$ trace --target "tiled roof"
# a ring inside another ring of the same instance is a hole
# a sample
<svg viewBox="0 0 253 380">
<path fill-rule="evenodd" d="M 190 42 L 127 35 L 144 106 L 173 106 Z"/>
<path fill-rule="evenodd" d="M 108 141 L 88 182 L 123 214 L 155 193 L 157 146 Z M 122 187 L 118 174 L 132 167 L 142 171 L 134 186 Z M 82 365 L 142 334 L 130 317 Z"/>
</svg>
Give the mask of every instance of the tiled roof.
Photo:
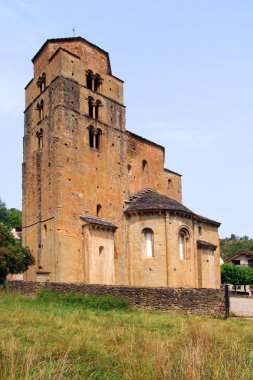
<svg viewBox="0 0 253 380">
<path fill-rule="evenodd" d="M 128 204 L 125 209 L 125 213 L 130 213 L 134 211 L 143 212 L 150 212 L 169 211 L 173 213 L 180 213 L 199 221 L 213 224 L 220 227 L 220 223 L 201 216 L 196 214 L 182 204 L 166 196 L 159 193 L 152 189 L 146 189 L 130 197 L 127 203 Z"/>
<path fill-rule="evenodd" d="M 216 250 L 217 246 L 207 241 L 201 240 L 197 240 L 197 248 L 202 248 L 207 249 Z"/>
<path fill-rule="evenodd" d="M 108 221 L 108 220 L 92 216 L 85 216 L 81 215 L 80 218 L 85 221 L 92 225 L 102 226 L 103 227 L 111 229 L 114 231 L 117 229 L 117 226 Z"/>
<path fill-rule="evenodd" d="M 237 252 L 237 253 L 230 257 L 225 259 L 224 262 L 227 263 L 228 263 L 232 260 L 242 255 L 249 256 L 247 257 L 253 258 L 253 251 L 245 250 L 241 250 Z"/>
</svg>

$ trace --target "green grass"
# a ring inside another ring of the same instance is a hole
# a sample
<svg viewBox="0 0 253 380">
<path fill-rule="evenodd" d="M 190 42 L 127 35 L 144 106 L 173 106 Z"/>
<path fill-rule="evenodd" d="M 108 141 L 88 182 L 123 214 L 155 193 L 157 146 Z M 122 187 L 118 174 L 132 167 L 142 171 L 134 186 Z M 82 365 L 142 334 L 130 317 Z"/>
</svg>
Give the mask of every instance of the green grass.
<svg viewBox="0 0 253 380">
<path fill-rule="evenodd" d="M 253 380 L 253 320 L 223 320 L 153 312 L 144 312 L 132 310 L 126 301 L 112 297 L 59 295 L 42 290 L 36 299 L 5 293 L 0 294 L 0 380 L 31 379 L 42 380 L 72 379 L 121 380 L 165 380 L 203 379 Z"/>
</svg>

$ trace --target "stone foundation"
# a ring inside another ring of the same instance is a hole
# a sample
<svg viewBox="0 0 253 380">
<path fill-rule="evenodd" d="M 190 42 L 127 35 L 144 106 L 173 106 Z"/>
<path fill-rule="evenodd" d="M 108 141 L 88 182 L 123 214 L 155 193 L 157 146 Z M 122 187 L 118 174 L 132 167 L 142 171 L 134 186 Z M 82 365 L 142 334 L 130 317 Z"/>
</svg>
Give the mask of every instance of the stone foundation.
<svg viewBox="0 0 253 380">
<path fill-rule="evenodd" d="M 174 311 L 178 311 L 183 313 L 196 315 L 218 317 L 225 317 L 225 294 L 224 289 L 210 289 L 204 288 L 200 289 L 190 288 L 142 287 L 116 286 L 112 285 L 99 285 L 64 283 L 58 283 L 46 282 L 42 284 L 48 289 L 62 293 L 104 295 L 111 295 L 129 300 L 134 308 L 149 310 L 157 310 L 165 312 Z M 36 293 L 41 284 L 37 282 L 28 281 L 8 280 L 7 285 L 9 291 L 18 292 L 25 295 L 31 295 Z"/>
</svg>

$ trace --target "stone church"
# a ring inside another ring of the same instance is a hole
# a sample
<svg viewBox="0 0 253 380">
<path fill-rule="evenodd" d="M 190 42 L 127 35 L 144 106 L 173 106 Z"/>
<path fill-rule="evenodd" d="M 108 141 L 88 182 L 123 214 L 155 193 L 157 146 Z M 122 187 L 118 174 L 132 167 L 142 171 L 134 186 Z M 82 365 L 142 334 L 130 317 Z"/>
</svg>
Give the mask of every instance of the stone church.
<svg viewBox="0 0 253 380">
<path fill-rule="evenodd" d="M 34 76 L 26 87 L 23 170 L 23 244 L 29 247 L 36 259 L 36 265 L 28 270 L 23 277 L 28 280 L 101 284 L 118 284 L 136 286 L 188 287 L 197 288 L 205 287 L 216 288 L 220 287 L 220 263 L 218 229 L 219 223 L 194 213 L 182 204 L 181 175 L 164 167 L 165 151 L 163 147 L 127 130 L 123 94 L 123 81 L 112 74 L 109 56 L 107 52 L 80 37 L 47 40 L 32 60 L 34 67 Z"/>
</svg>

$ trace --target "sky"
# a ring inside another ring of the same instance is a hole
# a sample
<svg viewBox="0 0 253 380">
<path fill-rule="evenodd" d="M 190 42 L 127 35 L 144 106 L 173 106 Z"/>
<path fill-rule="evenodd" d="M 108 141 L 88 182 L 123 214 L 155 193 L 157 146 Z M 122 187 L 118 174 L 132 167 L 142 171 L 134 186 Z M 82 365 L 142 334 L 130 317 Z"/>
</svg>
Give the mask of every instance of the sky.
<svg viewBox="0 0 253 380">
<path fill-rule="evenodd" d="M 32 58 L 48 38 L 72 37 L 75 26 L 75 36 L 80 36 L 109 52 L 113 74 L 124 80 L 124 96 L 127 113 L 127 129 L 164 146 L 166 150 L 165 167 L 182 174 L 183 192 L 183 203 L 194 212 L 221 222 L 220 237 L 233 235 L 253 237 L 253 177 L 252 173 L 253 161 L 253 48 L 253 0 L 211 0 L 156 0 L 122 1 L 118 0 L 72 1 L 59 0 L 38 2 L 30 0 L 0 0 L 0 42 L 1 50 L 0 73 L 0 197 L 8 206 L 21 209 L 22 191 L 22 181 L 21 174 L 24 100 L 24 88 L 33 76 Z"/>
</svg>

